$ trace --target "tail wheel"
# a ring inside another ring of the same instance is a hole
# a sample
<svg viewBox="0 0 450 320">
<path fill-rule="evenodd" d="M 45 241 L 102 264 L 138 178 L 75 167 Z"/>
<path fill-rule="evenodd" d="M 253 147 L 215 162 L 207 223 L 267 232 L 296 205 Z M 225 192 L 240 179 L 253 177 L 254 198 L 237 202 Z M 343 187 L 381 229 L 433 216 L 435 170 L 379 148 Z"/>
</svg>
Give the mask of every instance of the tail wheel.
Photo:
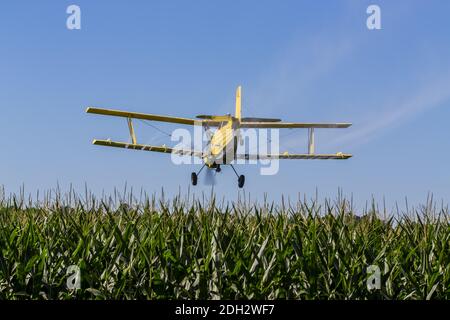
<svg viewBox="0 0 450 320">
<path fill-rule="evenodd" d="M 191 175 L 191 179 L 192 185 L 196 186 L 197 184 L 197 174 L 194 172 L 192 172 Z"/>
<path fill-rule="evenodd" d="M 244 186 L 245 181 L 245 177 L 244 175 L 240 175 L 238 179 L 238 187 L 241 188 Z"/>
</svg>

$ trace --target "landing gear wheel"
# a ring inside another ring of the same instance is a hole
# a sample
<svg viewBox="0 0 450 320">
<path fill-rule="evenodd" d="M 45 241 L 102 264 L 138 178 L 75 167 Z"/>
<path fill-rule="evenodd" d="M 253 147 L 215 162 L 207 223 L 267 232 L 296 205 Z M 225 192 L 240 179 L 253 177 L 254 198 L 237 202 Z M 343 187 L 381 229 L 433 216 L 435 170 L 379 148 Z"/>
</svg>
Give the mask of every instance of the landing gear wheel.
<svg viewBox="0 0 450 320">
<path fill-rule="evenodd" d="M 240 175 L 238 179 L 238 187 L 241 188 L 244 186 L 245 181 L 245 177 L 244 175 Z"/>
<path fill-rule="evenodd" d="M 191 175 L 191 179 L 192 185 L 196 186 L 197 184 L 197 174 L 194 172 L 192 172 Z"/>
<path fill-rule="evenodd" d="M 221 172 L 221 168 L 219 164 L 216 169 L 216 172 L 220 173 Z"/>
</svg>

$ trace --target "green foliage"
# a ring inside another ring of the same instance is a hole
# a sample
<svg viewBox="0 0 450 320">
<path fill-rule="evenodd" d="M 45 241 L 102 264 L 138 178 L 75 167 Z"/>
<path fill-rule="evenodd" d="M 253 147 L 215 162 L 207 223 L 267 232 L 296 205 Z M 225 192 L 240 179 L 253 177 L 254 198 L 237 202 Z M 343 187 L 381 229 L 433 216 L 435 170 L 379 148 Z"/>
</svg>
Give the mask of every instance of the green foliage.
<svg viewBox="0 0 450 320">
<path fill-rule="evenodd" d="M 437 209 L 431 205 L 382 218 L 375 206 L 360 217 L 356 216 L 348 202 L 344 200 L 319 205 L 314 201 L 278 206 L 271 204 L 252 205 L 241 203 L 219 205 L 215 201 L 183 200 L 176 196 L 171 202 L 146 198 L 141 201 L 98 201 L 88 194 L 83 201 L 70 193 L 63 202 L 58 195 L 51 201 L 25 204 L 15 196 L 0 201 L 0 299 L 9 299 L 251 299 L 450 299 L 450 229 L 448 208 Z M 378 265 L 382 273 L 381 290 L 369 291 L 366 285 L 367 278 L 366 269 L 369 265 Z M 66 285 L 67 278 L 66 271 L 71 264 L 81 269 L 81 289 L 69 290 Z"/>
</svg>

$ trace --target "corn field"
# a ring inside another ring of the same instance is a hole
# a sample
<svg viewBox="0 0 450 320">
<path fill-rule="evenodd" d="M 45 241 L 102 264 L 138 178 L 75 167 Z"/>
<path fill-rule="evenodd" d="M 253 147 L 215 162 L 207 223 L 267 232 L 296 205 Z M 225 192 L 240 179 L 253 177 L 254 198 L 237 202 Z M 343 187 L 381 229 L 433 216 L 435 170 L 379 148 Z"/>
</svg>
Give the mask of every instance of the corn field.
<svg viewBox="0 0 450 320">
<path fill-rule="evenodd" d="M 239 201 L 235 203 L 218 203 L 213 197 L 208 200 L 174 198 L 170 201 L 146 196 L 136 200 L 132 195 L 97 199 L 89 194 L 79 197 L 71 191 L 63 197 L 59 194 L 47 195 L 43 201 L 26 201 L 25 197 L 13 195 L 0 197 L 0 299 L 450 299 L 450 229 L 448 208 L 442 206 L 438 209 L 432 200 L 424 206 L 388 214 L 374 205 L 362 212 L 355 212 L 350 202 L 344 199 L 319 203 L 313 200 L 277 205 L 265 201 L 261 204 Z M 380 269 L 380 287 L 369 290 L 367 284 L 370 274 L 367 268 L 372 265 Z M 79 269 L 79 287 L 73 288 L 68 287 L 68 269 L 71 265 Z"/>
</svg>

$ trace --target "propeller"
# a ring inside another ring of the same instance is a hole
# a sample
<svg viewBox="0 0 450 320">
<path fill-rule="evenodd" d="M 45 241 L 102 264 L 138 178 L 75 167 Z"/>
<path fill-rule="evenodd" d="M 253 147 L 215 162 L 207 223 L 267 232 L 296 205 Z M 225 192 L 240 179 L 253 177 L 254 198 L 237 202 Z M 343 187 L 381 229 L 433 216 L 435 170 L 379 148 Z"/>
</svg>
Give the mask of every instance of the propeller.
<svg viewBox="0 0 450 320">
<path fill-rule="evenodd" d="M 216 184 L 216 171 L 213 169 L 207 169 L 205 174 L 204 183 L 206 185 L 215 186 Z"/>
</svg>

